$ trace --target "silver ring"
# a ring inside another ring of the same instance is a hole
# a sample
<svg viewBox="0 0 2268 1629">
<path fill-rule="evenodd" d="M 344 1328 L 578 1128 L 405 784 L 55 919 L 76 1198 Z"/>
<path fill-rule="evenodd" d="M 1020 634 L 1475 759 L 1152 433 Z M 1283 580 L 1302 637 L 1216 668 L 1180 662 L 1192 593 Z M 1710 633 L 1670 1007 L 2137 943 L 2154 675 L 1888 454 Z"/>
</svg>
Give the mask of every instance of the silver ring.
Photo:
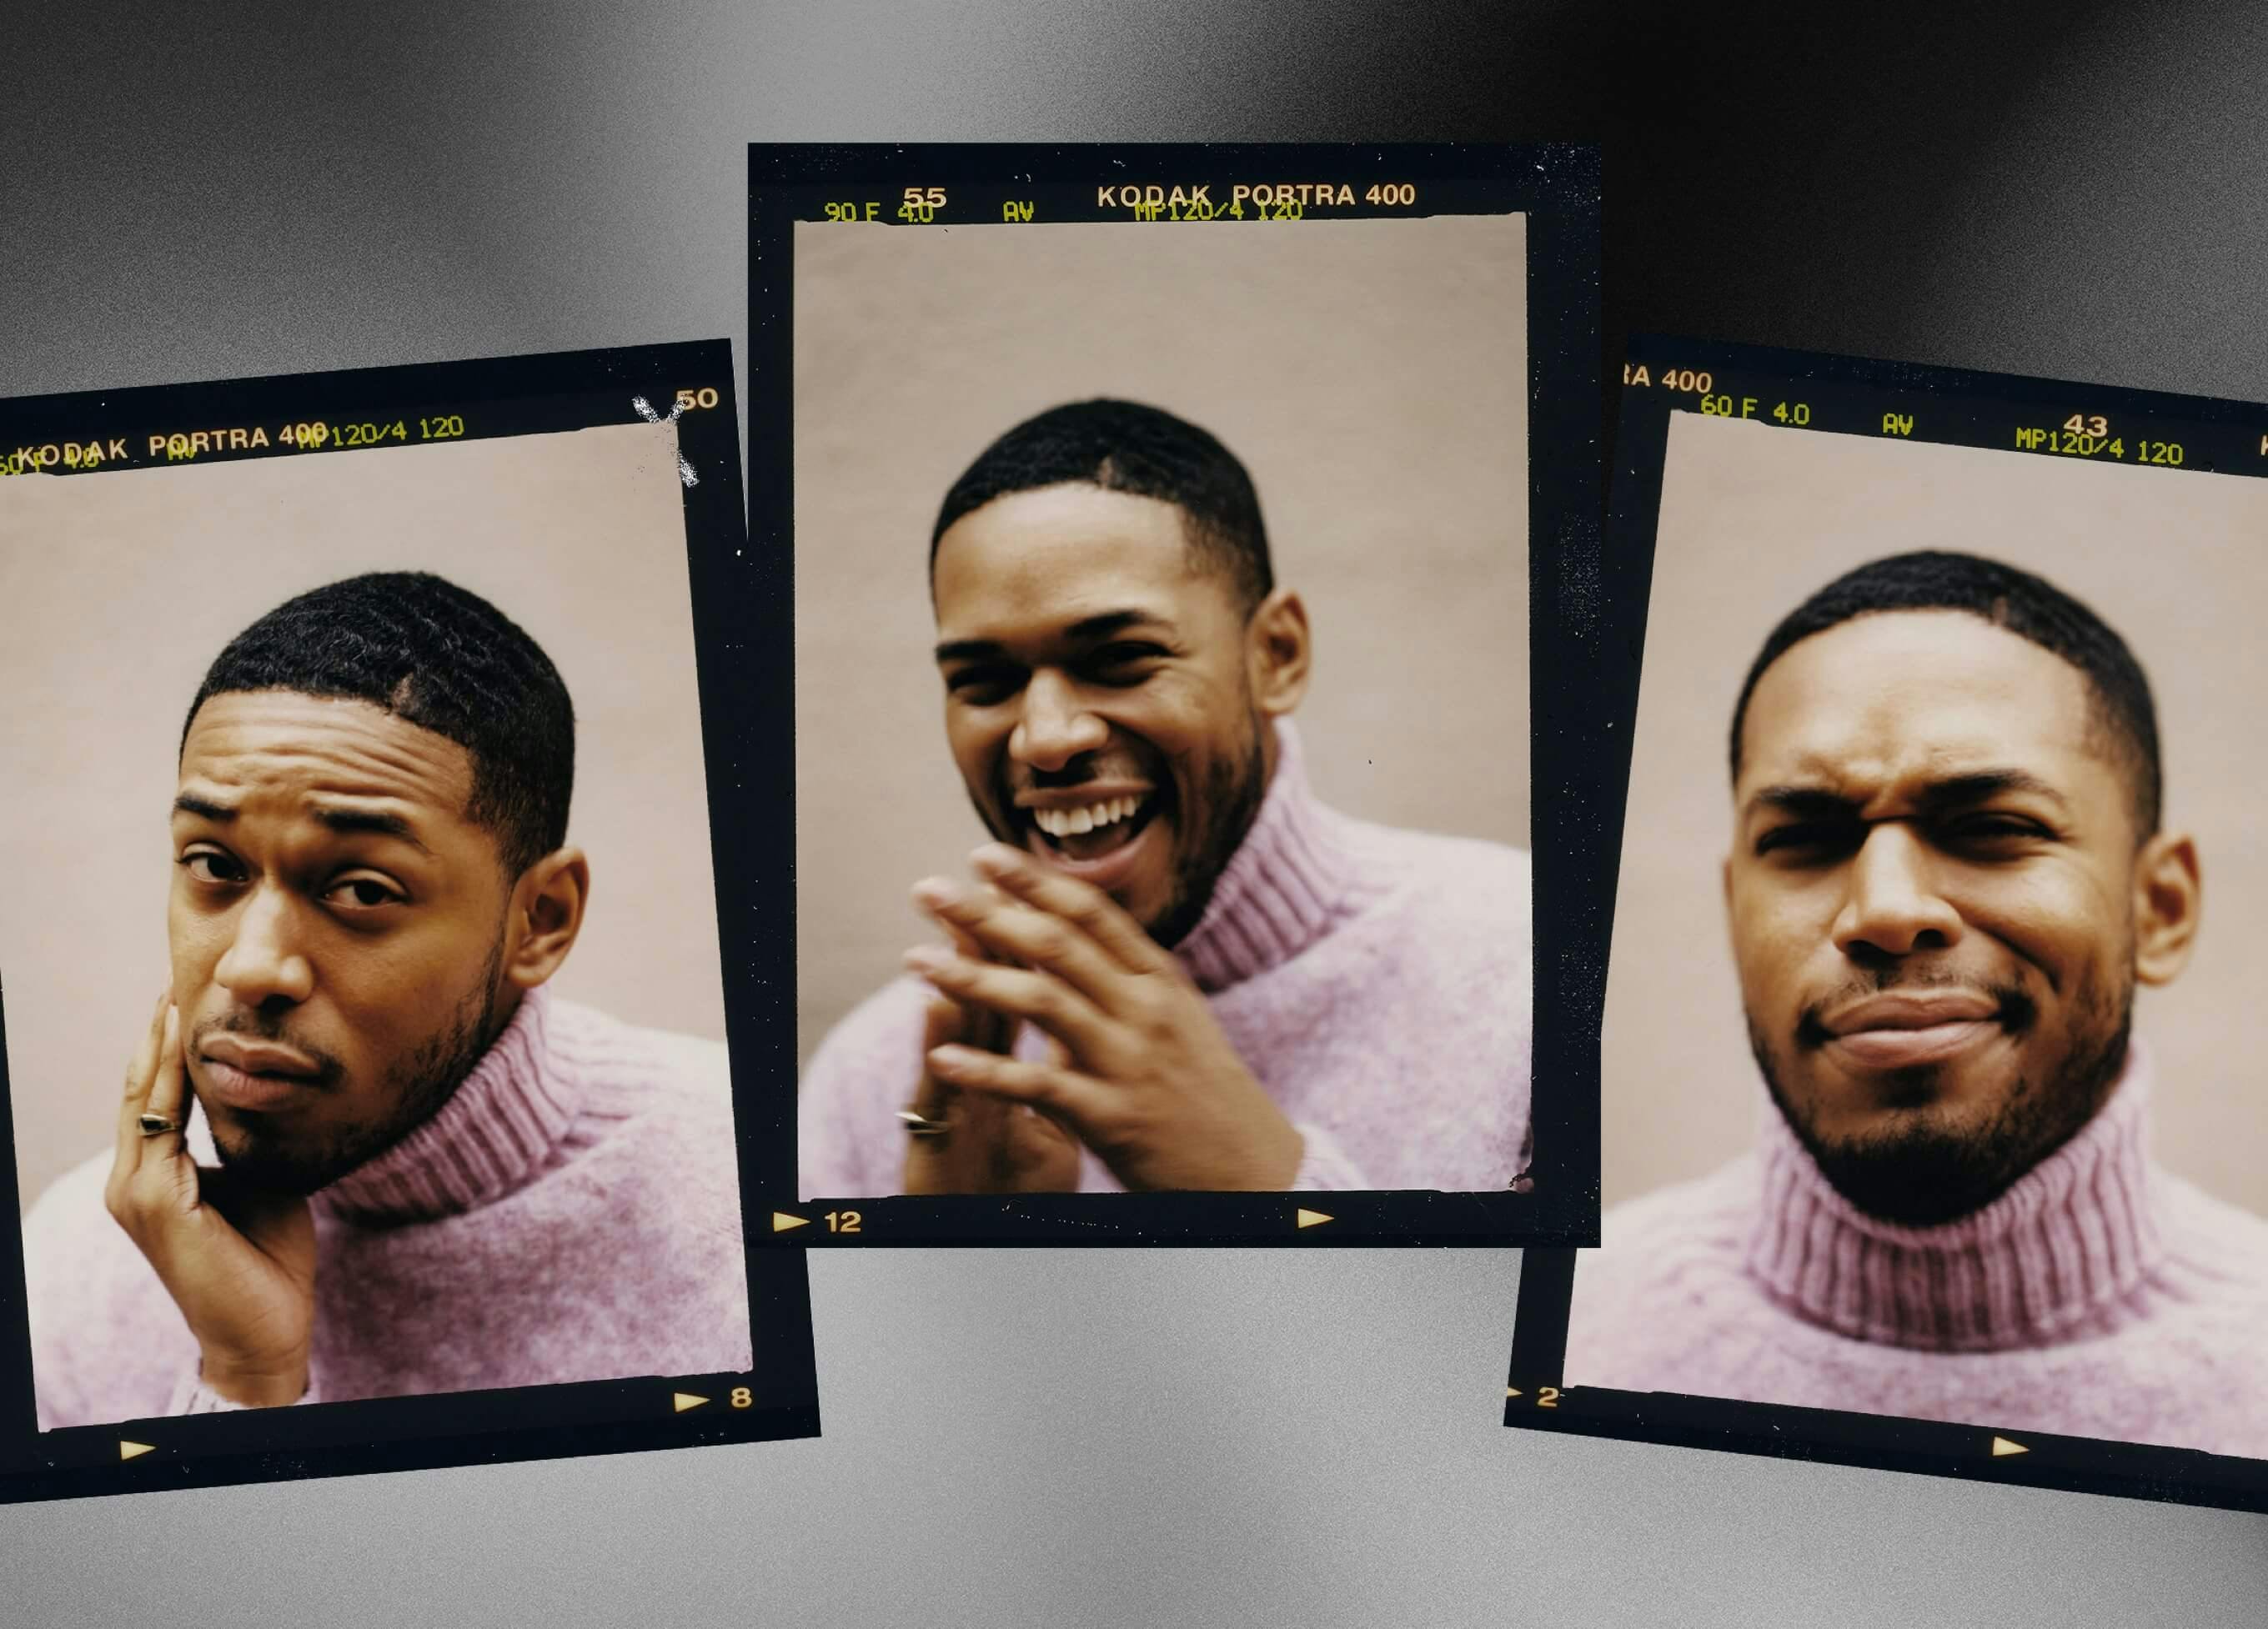
<svg viewBox="0 0 2268 1629">
<path fill-rule="evenodd" d="M 903 1124 L 909 1135 L 919 1137 L 943 1137 L 951 1131 L 951 1121 L 941 1119 L 931 1119 L 909 1109 L 897 1111 L 897 1117 Z"/>
<path fill-rule="evenodd" d="M 137 1123 L 141 1135 L 146 1139 L 181 1130 L 179 1122 L 164 1116 L 146 1112 L 138 1116 Z"/>
</svg>

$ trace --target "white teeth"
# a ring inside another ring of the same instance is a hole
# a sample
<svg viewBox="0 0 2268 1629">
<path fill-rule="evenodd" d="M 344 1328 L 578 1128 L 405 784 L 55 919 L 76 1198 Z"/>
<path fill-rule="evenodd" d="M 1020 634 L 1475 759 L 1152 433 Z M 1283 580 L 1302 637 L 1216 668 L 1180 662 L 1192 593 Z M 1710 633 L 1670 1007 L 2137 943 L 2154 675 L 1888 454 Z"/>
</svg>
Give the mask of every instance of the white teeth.
<svg viewBox="0 0 2268 1629">
<path fill-rule="evenodd" d="M 1082 808 L 1064 810 L 1037 807 L 1032 811 L 1034 822 L 1043 832 L 1054 837 L 1083 834 L 1130 817 L 1141 809 L 1144 800 L 1140 796 L 1127 796 L 1107 800 Z"/>
</svg>

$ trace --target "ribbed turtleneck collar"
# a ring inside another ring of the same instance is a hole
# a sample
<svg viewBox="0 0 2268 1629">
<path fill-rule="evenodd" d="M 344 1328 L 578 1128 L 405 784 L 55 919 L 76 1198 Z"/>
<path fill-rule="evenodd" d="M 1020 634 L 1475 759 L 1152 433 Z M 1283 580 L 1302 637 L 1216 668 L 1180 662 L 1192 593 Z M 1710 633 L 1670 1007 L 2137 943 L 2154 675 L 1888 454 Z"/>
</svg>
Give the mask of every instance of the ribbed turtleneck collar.
<svg viewBox="0 0 2268 1629">
<path fill-rule="evenodd" d="M 1222 873 L 1198 923 L 1174 950 L 1202 990 L 1212 994 L 1286 961 L 1323 936 L 1346 900 L 1358 871 L 1346 848 L 1339 817 L 1316 801 L 1307 780 L 1298 732 L 1287 719 L 1275 724 L 1278 754 L 1273 776 L 1253 824 Z"/>
<path fill-rule="evenodd" d="M 1882 1222 L 1859 1212 L 1833 1189 L 1774 1107 L 1764 1116 L 1761 1206 L 1747 1256 L 1748 1270 L 1775 1296 L 1804 1317 L 1857 1339 L 1928 1350 L 1979 1352 L 2046 1344 L 2108 1318 L 2163 1258 L 2164 1247 L 2153 1208 L 2145 1118 L 2153 1075 L 2146 1053 L 2137 1042 L 2105 1106 L 2084 1129 L 1980 1212 L 1943 1225 L 1917 1229 Z"/>
<path fill-rule="evenodd" d="M 564 1136 L 579 1106 L 571 1072 L 558 1068 L 549 1044 L 549 992 L 541 986 L 524 995 L 510 1023 L 438 1113 L 397 1144 L 318 1192 L 318 1207 L 359 1224 L 387 1224 L 427 1220 L 475 1209 L 523 1185 Z"/>
</svg>

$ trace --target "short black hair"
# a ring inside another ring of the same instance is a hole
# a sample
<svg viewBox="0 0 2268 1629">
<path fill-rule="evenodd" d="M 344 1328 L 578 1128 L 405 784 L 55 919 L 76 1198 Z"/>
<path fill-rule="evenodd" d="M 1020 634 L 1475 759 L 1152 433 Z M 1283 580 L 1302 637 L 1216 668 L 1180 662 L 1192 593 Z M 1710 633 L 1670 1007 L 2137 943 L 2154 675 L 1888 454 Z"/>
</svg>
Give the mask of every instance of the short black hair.
<svg viewBox="0 0 2268 1629">
<path fill-rule="evenodd" d="M 1879 559 L 1852 570 L 1815 592 L 1773 629 L 1749 671 L 1733 715 L 1730 740 L 1730 769 L 1736 782 L 1743 754 L 1743 718 L 1753 692 L 1766 670 L 1797 642 L 1859 616 L 1882 612 L 1944 610 L 1963 611 L 2040 646 L 2074 667 L 2087 681 L 2097 722 L 2131 774 L 2138 839 L 2157 832 L 2161 815 L 2162 769 L 2154 703 L 2146 673 L 2124 641 L 2092 609 L 2039 576 L 1999 561 L 1954 551 L 1917 551 Z"/>
<path fill-rule="evenodd" d="M 947 491 L 933 529 L 929 554 L 932 574 L 939 541 L 961 517 L 1002 495 L 1073 481 L 1173 503 L 1182 510 L 1191 548 L 1204 560 L 1227 573 L 1241 609 L 1248 614 L 1274 588 L 1268 542 L 1256 492 L 1245 466 L 1211 433 L 1159 408 L 1121 400 L 1094 399 L 1049 408 L 1008 430 L 983 451 Z"/>
<path fill-rule="evenodd" d="M 466 818 L 495 833 L 506 875 L 516 878 L 532 862 L 564 844 L 573 777 L 574 723 L 571 697 L 552 661 L 534 639 L 486 600 L 438 576 L 418 571 L 360 575 L 297 595 L 261 617 L 229 642 L 209 669 L 184 721 L 182 745 L 202 705 L 214 694 L 275 690 L 364 701 L 460 745 L 470 757 L 473 785 Z"/>
</svg>

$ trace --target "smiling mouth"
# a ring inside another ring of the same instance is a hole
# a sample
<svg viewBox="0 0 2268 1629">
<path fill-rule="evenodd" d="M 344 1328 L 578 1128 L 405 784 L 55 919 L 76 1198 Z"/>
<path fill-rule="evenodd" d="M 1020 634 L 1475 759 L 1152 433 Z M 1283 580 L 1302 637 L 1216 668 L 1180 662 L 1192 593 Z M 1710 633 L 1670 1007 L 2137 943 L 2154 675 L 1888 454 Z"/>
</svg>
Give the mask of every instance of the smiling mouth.
<svg viewBox="0 0 2268 1629">
<path fill-rule="evenodd" d="M 1033 847 L 1042 857 L 1054 856 L 1081 863 L 1104 859 L 1132 844 L 1154 818 L 1163 801 L 1154 790 L 1098 799 L 1088 803 L 1020 809 L 1019 812 L 1029 828 Z"/>
</svg>

